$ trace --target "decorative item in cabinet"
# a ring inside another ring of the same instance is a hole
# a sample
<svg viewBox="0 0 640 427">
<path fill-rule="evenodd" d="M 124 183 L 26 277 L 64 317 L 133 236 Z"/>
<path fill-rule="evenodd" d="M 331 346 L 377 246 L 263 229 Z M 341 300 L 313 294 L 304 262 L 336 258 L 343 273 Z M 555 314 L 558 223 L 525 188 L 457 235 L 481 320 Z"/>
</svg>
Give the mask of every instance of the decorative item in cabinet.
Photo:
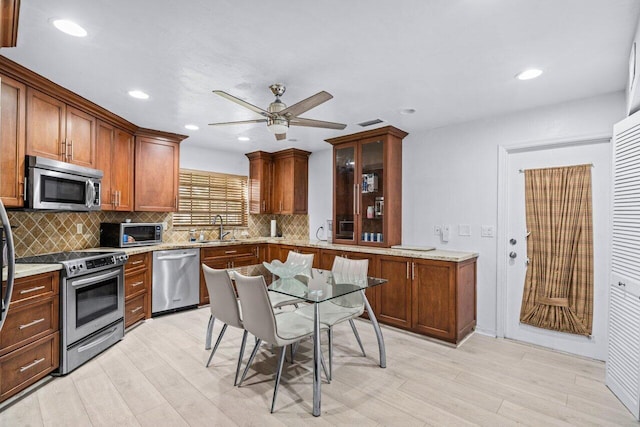
<svg viewBox="0 0 640 427">
<path fill-rule="evenodd" d="M 151 300 L 150 296 L 151 290 L 152 273 L 151 262 L 151 252 L 130 255 L 125 267 L 125 327 L 128 327 L 143 319 L 151 317 Z"/>
<path fill-rule="evenodd" d="M 3 329 L 0 333 L 0 402 L 7 399 L 59 368 L 59 271 L 52 272 L 16 279 L 12 296 L 12 300 Z"/>
<path fill-rule="evenodd" d="M 134 211 L 147 211 L 174 212 L 178 210 L 179 172 L 179 144 L 187 136 L 142 129 L 135 133 L 135 165 L 134 178 L 135 182 Z"/>
<path fill-rule="evenodd" d="M 104 175 L 101 182 L 101 200 L 102 210 L 133 211 L 134 169 L 134 135 L 101 121 L 97 123 L 97 150 L 96 168 L 103 171 Z"/>
<path fill-rule="evenodd" d="M 392 126 L 387 126 L 381 128 L 325 140 L 334 146 L 334 165 L 333 242 L 338 243 L 385 247 L 390 247 L 401 243 L 402 145 L 402 140 L 409 134 Z M 394 215 L 384 215 L 386 203 L 387 211 Z"/>
<path fill-rule="evenodd" d="M 90 168 L 95 168 L 96 154 L 96 118 L 90 114 L 66 104 L 58 99 L 31 88 L 27 88 L 26 154 L 50 158 Z"/>
<path fill-rule="evenodd" d="M 0 92 L 1 97 L 0 108 L 0 197 L 5 207 L 22 207 L 24 203 L 24 184 L 26 121 L 26 109 L 25 105 L 26 95 L 26 85 L 5 76 L 0 76 L 1 87 Z"/>
</svg>

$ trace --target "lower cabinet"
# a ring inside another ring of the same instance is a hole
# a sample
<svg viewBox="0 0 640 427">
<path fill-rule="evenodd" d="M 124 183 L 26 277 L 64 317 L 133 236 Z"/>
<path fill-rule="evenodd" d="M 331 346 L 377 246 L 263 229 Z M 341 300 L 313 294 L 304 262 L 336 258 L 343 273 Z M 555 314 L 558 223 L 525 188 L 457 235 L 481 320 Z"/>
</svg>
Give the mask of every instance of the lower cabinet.
<svg viewBox="0 0 640 427">
<path fill-rule="evenodd" d="M 413 259 L 387 256 L 379 256 L 380 277 L 388 280 L 388 282 L 373 289 L 377 295 L 376 303 L 373 307 L 375 314 L 380 322 L 406 329 L 412 329 L 412 291 L 411 270 Z"/>
<path fill-rule="evenodd" d="M 5 400 L 41 379 L 59 367 L 59 271 L 15 279 L 11 302 L 5 323 L 0 335 L 0 401 Z"/>
<path fill-rule="evenodd" d="M 126 328 L 140 321 L 151 317 L 151 302 L 152 260 L 152 252 L 131 255 L 125 265 L 125 328 Z"/>
<path fill-rule="evenodd" d="M 206 247 L 202 248 L 200 257 L 201 263 L 215 269 L 223 269 L 259 264 L 261 256 L 264 256 L 266 247 L 263 243 L 257 245 L 232 245 L 224 247 Z M 201 268 L 200 275 L 200 305 L 204 305 L 209 303 L 209 297 L 203 273 Z"/>
</svg>

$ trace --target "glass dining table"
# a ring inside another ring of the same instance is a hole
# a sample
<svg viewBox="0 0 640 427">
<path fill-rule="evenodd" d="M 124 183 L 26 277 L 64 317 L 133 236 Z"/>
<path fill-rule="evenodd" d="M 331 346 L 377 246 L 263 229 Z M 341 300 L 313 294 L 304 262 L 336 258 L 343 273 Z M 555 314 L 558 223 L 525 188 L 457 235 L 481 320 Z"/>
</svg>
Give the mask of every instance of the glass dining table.
<svg viewBox="0 0 640 427">
<path fill-rule="evenodd" d="M 381 285 L 388 281 L 385 279 L 336 273 L 331 271 L 313 268 L 308 275 L 300 275 L 290 278 L 280 277 L 270 271 L 262 264 L 248 266 L 236 267 L 228 270 L 232 279 L 234 270 L 243 275 L 253 276 L 262 275 L 265 279 L 269 291 L 286 295 L 314 305 L 313 361 L 313 415 L 318 417 L 321 413 L 321 347 L 320 326 L 321 322 L 320 305 L 334 299 L 357 292 L 362 292 L 364 304 L 376 335 L 379 351 L 379 364 L 381 368 L 386 368 L 386 354 L 383 336 L 378 322 L 364 291 L 369 288 Z"/>
</svg>

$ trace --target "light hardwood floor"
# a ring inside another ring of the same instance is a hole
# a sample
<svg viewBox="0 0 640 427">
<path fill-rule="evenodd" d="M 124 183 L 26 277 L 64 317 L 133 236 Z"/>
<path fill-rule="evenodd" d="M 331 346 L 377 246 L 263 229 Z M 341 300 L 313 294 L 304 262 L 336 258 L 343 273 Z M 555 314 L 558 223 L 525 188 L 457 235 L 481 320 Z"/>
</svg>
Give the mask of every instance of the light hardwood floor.
<svg viewBox="0 0 640 427">
<path fill-rule="evenodd" d="M 270 414 L 275 356 L 265 347 L 256 359 L 254 367 L 240 389 L 232 385 L 241 335 L 239 330 L 229 327 L 210 368 L 204 368 L 209 352 L 204 350 L 204 335 L 209 314 L 208 307 L 152 319 L 129 332 L 123 341 L 67 376 L 55 379 L 1 412 L 0 426 L 177 426 L 192 425 L 215 426 L 252 425 L 260 426 L 339 425 L 437 426 L 468 425 L 506 426 L 513 425 L 551 426 L 570 425 L 585 426 L 640 425 L 604 385 L 604 364 L 500 339 L 474 335 L 457 350 L 392 328 L 383 327 L 387 351 L 387 369 L 379 369 L 375 336 L 368 321 L 356 322 L 368 354 L 366 358 L 361 356 L 348 324 L 338 325 L 335 330 L 334 381 L 322 384 L 322 417 L 314 418 L 311 414 L 312 391 L 310 365 L 311 341 L 302 344 L 294 365 L 286 364 L 274 414 Z M 216 323 L 214 335 L 220 331 L 221 325 Z M 248 345 L 245 361 L 252 345 Z"/>
</svg>

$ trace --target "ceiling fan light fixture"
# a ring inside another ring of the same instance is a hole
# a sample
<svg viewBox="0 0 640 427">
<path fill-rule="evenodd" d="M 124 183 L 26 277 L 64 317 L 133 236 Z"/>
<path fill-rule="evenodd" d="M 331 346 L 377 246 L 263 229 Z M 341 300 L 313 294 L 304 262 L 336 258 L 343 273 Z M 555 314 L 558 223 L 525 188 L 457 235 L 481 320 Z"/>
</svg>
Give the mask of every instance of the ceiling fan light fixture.
<svg viewBox="0 0 640 427">
<path fill-rule="evenodd" d="M 287 132 L 289 125 L 287 121 L 287 120 L 279 118 L 275 118 L 273 119 L 269 119 L 268 124 L 267 122 L 267 127 L 270 132 L 274 134 L 283 134 Z"/>
</svg>

